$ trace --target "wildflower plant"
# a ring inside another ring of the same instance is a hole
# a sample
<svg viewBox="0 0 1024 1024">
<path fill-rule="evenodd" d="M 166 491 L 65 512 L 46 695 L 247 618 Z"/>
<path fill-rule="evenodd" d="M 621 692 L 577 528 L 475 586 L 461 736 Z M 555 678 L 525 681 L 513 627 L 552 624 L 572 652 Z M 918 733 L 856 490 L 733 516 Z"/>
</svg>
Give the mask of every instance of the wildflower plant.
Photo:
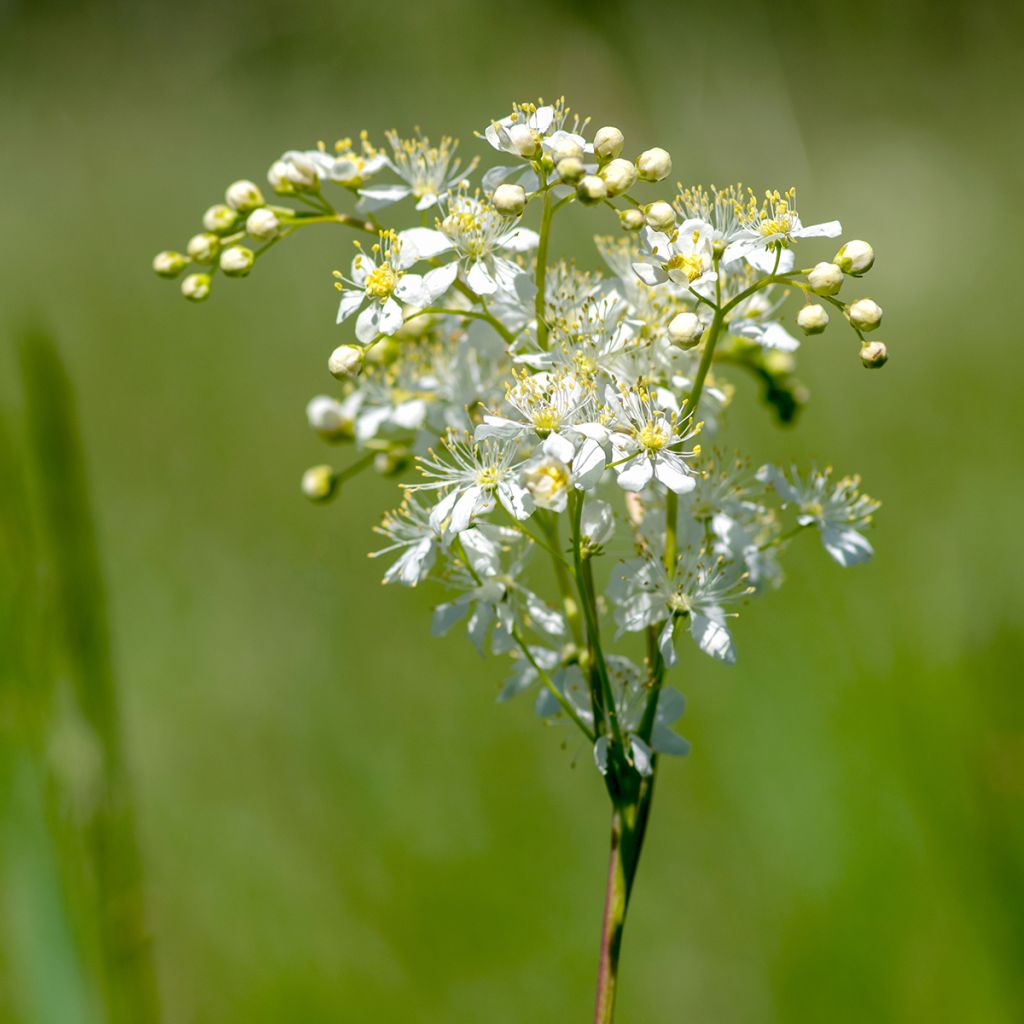
<svg viewBox="0 0 1024 1024">
<path fill-rule="evenodd" d="M 313 224 L 353 230 L 355 248 L 336 271 L 338 343 L 327 362 L 337 384 L 306 407 L 311 429 L 353 455 L 344 468 L 316 465 L 303 475 L 302 490 L 312 501 L 327 502 L 355 474 L 367 471 L 398 477 L 405 496 L 379 526 L 385 583 L 438 585 L 445 593 L 434 614 L 435 635 L 464 627 L 479 653 L 508 661 L 499 701 L 532 693 L 538 715 L 575 735 L 590 751 L 612 806 L 612 838 L 594 1021 L 612 1021 L 622 929 L 647 828 L 660 758 L 685 754 L 689 746 L 673 728 L 685 706 L 669 675 L 691 652 L 730 663 L 738 657 L 731 627 L 740 607 L 783 582 L 781 559 L 800 534 L 817 534 L 828 556 L 846 568 L 873 554 L 866 533 L 878 504 L 860 492 L 858 477 L 833 478 L 832 469 L 753 467 L 718 439 L 733 395 L 730 372 L 752 373 L 779 421 L 792 422 L 808 396 L 794 374 L 798 335 L 818 335 L 841 313 L 868 369 L 884 365 L 887 347 L 869 336 L 881 323 L 882 308 L 856 291 L 875 258 L 869 243 L 849 239 L 826 261 L 805 252 L 842 233 L 837 220 L 805 225 L 793 189 L 756 194 L 745 187 L 667 186 L 672 159 L 661 147 L 624 159 L 624 135 L 615 127 L 592 128 L 561 101 L 519 104 L 476 134 L 498 160 L 475 181 L 479 157 L 463 162 L 456 141 L 387 133 L 379 148 L 367 136 L 286 153 L 269 168 L 270 200 L 253 181 L 235 181 L 182 252 L 160 252 L 153 264 L 158 275 L 179 278 L 184 297 L 200 303 L 220 288 L 219 277 L 246 277 L 271 248 Z M 596 239 L 601 272 L 549 257 L 555 221 L 575 206 L 587 208 L 598 230 L 618 233 Z M 547 585 L 532 567 L 538 562 L 551 568 Z"/>
</svg>

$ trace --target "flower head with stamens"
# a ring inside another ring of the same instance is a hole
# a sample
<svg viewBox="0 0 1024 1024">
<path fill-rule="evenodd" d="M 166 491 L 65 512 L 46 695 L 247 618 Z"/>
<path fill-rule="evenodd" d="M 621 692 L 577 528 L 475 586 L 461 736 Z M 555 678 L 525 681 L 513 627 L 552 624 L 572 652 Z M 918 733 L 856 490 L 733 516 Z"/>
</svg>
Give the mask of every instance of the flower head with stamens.
<svg viewBox="0 0 1024 1024">
<path fill-rule="evenodd" d="M 426 578 L 434 564 L 443 543 L 442 535 L 437 527 L 431 520 L 430 511 L 418 503 L 412 496 L 407 494 L 400 507 L 384 515 L 380 524 L 374 530 L 389 541 L 385 547 L 370 553 L 371 558 L 399 552 L 398 558 L 387 570 L 383 579 L 384 583 L 399 582 L 408 586 L 414 586 Z"/>
<path fill-rule="evenodd" d="M 368 133 L 362 130 L 357 143 L 350 138 L 341 139 L 334 144 L 333 151 L 329 151 L 325 143 L 319 143 L 317 149 L 305 152 L 305 156 L 314 164 L 321 179 L 339 184 L 356 191 L 388 165 L 388 157 L 368 141 Z"/>
<path fill-rule="evenodd" d="M 775 254 L 787 248 L 796 240 L 817 237 L 837 237 L 842 232 L 840 221 L 831 221 L 807 226 L 803 225 L 795 206 L 795 188 L 784 192 L 768 191 L 761 202 L 750 189 L 744 201 L 736 200 L 736 216 L 741 228 L 723 254 L 723 263 L 728 264 L 745 257 L 750 258 L 768 252 Z M 765 268 L 758 262 L 759 269 Z"/>
<path fill-rule="evenodd" d="M 669 234 L 646 227 L 641 233 L 643 259 L 633 264 L 634 272 L 646 284 L 652 287 L 670 280 L 697 295 L 711 294 L 709 287 L 717 278 L 714 263 L 713 230 L 706 222 L 695 219 L 685 221 Z"/>
</svg>

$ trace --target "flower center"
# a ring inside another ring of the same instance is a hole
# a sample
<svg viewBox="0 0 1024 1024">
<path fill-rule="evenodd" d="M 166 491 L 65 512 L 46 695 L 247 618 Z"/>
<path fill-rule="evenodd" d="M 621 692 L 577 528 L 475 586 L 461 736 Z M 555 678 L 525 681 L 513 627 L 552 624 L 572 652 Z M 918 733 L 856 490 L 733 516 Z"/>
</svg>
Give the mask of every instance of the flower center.
<svg viewBox="0 0 1024 1024">
<path fill-rule="evenodd" d="M 823 514 L 824 510 L 822 504 L 816 501 L 803 502 L 801 506 L 801 512 L 819 519 Z"/>
<path fill-rule="evenodd" d="M 691 283 L 704 274 L 705 266 L 703 257 L 698 254 L 685 255 L 677 254 L 671 258 L 665 266 L 666 270 L 677 270 L 682 271 Z"/>
<path fill-rule="evenodd" d="M 668 606 L 671 611 L 680 615 L 688 615 L 692 610 L 690 601 L 682 592 L 675 592 L 668 598 Z"/>
<path fill-rule="evenodd" d="M 658 421 L 651 419 L 637 432 L 636 439 L 639 445 L 646 451 L 652 454 L 661 450 L 667 445 L 670 439 L 670 434 L 664 421 Z"/>
<path fill-rule="evenodd" d="M 477 485 L 483 488 L 494 488 L 498 483 L 502 475 L 496 466 L 487 466 L 481 468 L 476 472 L 475 479 Z"/>
<path fill-rule="evenodd" d="M 399 278 L 389 265 L 385 263 L 371 271 L 365 282 L 365 291 L 372 297 L 378 299 L 385 299 L 393 293 Z"/>
<path fill-rule="evenodd" d="M 533 413 L 532 420 L 533 425 L 536 431 L 543 436 L 559 429 L 561 425 L 561 420 L 557 410 L 553 406 L 549 405 L 540 408 Z"/>
</svg>

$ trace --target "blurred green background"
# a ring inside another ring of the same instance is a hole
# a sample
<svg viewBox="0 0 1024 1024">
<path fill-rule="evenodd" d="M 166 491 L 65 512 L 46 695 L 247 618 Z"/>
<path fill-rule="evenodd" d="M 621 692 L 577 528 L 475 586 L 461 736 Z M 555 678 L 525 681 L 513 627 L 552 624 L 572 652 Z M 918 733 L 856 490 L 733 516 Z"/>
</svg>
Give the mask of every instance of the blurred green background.
<svg viewBox="0 0 1024 1024">
<path fill-rule="evenodd" d="M 796 431 L 782 431 L 751 401 L 732 419 L 731 435 L 757 458 L 817 459 L 863 474 L 867 491 L 883 500 L 871 566 L 843 573 L 813 544 L 793 550 L 785 589 L 750 607 L 736 627 L 741 663 L 727 670 L 689 651 L 680 671 L 692 757 L 665 767 L 623 950 L 622 1022 L 1024 1021 L 1024 586 L 1024 443 L 1019 312 L 1022 162 L 1019 5 L 982 3 L 728 4 L 436 0 L 429 4 L 6 2 L 0 5 L 0 184 L 4 186 L 1 379 L 5 524 L 0 742 L 0 1020 L 14 1024 L 100 1024 L 105 996 L 88 951 L 99 905 L 137 956 L 140 922 L 150 931 L 162 1019 L 170 1024 L 353 1021 L 583 1021 L 589 1019 L 606 851 L 606 798 L 585 754 L 536 722 L 529 702 L 493 706 L 504 665 L 478 660 L 461 635 L 429 639 L 430 593 L 379 588 L 370 527 L 396 499 L 393 481 L 361 482 L 324 510 L 298 496 L 299 473 L 328 454 L 304 425 L 304 401 L 330 387 L 324 360 L 339 338 L 329 273 L 351 251 L 344 229 L 305 233 L 197 309 L 148 270 L 157 249 L 181 246 L 232 178 L 261 176 L 281 150 L 368 129 L 450 131 L 481 153 L 471 134 L 518 99 L 566 94 L 573 106 L 624 129 L 630 150 L 663 144 L 683 180 L 798 187 L 806 220 L 836 217 L 880 254 L 867 289 L 885 307 L 890 366 L 868 375 L 842 331 L 805 343 L 801 371 L 814 397 Z M 81 820 L 134 879 L 133 829 L 146 881 L 113 908 L 67 871 Z M 37 391 L 27 395 L 17 337 L 50 332 L 67 367 L 73 410 L 45 358 L 26 364 Z M 116 685 L 124 765 L 103 760 L 108 707 L 81 711 L 73 696 Z M 50 442 L 66 427 L 80 444 L 99 551 L 93 566 L 82 489 Z M 556 249 L 584 243 L 597 215 L 576 211 L 560 225 Z M 115 813 L 98 816 L 93 782 L 104 773 Z"/>
</svg>

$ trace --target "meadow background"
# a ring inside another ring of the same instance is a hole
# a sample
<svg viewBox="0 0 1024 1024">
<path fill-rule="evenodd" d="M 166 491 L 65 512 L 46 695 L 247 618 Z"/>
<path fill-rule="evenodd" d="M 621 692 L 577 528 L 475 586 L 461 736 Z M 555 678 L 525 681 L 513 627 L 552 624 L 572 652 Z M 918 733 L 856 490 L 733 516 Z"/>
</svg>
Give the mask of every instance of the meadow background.
<svg viewBox="0 0 1024 1024">
<path fill-rule="evenodd" d="M 1024 530 L 1024 428 L 1021 411 L 1022 17 L 1018 5 L 988 3 L 732 4 L 534 0 L 503 6 L 453 0 L 416 4 L 58 2 L 0 2 L 0 288 L 3 542 L 0 575 L 0 1021 L 22 1024 L 119 1024 L 132 997 L 100 981 L 95 949 L 103 934 L 135 956 L 145 921 L 156 978 L 137 982 L 168 1024 L 383 1021 L 508 1023 L 589 1020 L 606 850 L 606 800 L 585 755 L 536 722 L 529 701 L 494 707 L 502 667 L 478 660 L 462 636 L 429 639 L 430 593 L 380 589 L 369 529 L 396 494 L 391 481 L 361 481 L 325 510 L 298 496 L 300 471 L 326 455 L 303 421 L 306 399 L 331 387 L 324 359 L 340 338 L 329 274 L 351 251 L 343 229 L 306 233 L 196 308 L 148 270 L 157 249 L 181 246 L 230 179 L 261 176 L 281 150 L 368 129 L 450 131 L 483 154 L 470 135 L 518 99 L 566 94 L 572 105 L 626 131 L 628 150 L 665 145 L 682 180 L 798 187 L 806 220 L 836 217 L 880 254 L 866 288 L 885 308 L 890 365 L 868 375 L 842 330 L 804 344 L 801 373 L 814 397 L 796 431 L 783 431 L 750 402 L 731 431 L 756 458 L 818 459 L 863 474 L 867 491 L 882 499 L 872 565 L 843 573 L 812 543 L 792 550 L 787 588 L 750 608 L 736 626 L 741 662 L 731 671 L 687 651 L 680 679 L 693 755 L 665 767 L 624 947 L 620 1013 L 623 1023 L 1016 1022 L 1024 1019 Z M 97 851 L 138 882 L 111 908 L 84 865 Z M 596 215 L 576 210 L 559 225 L 556 250 L 584 243 Z"/>
</svg>

